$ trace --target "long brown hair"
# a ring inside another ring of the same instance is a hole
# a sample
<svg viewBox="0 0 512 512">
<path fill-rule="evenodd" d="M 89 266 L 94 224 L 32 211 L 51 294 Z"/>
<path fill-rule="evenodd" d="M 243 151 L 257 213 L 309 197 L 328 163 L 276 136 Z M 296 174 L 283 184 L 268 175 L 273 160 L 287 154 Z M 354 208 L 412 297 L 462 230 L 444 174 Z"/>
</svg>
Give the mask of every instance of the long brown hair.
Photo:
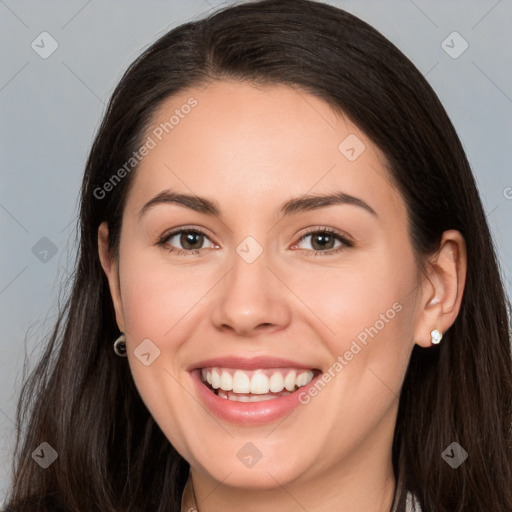
<svg viewBox="0 0 512 512">
<path fill-rule="evenodd" d="M 338 8 L 306 0 L 264 0 L 229 7 L 206 18 L 181 25 L 161 37 L 130 66 L 115 89 L 89 155 L 81 188 L 80 217 L 80 243 L 70 291 L 38 365 L 24 384 L 18 407 L 18 431 L 12 487 L 7 504 L 10 511 L 178 511 L 189 466 L 159 429 L 136 390 L 128 365 L 114 354 L 111 346 L 118 333 L 108 284 L 98 258 L 97 231 L 101 222 L 108 221 L 112 254 L 118 258 L 119 237 L 123 210 L 136 167 L 101 199 L 97 192 L 140 146 L 151 118 L 164 100 L 188 87 L 225 78 L 268 84 L 289 84 L 315 95 L 352 120 L 387 156 L 389 171 L 407 204 L 410 238 L 419 264 L 437 249 L 443 231 L 454 228 L 462 233 L 467 244 L 468 269 L 461 311 L 440 345 L 425 350 L 415 345 L 402 389 L 392 449 L 393 469 L 404 490 L 397 501 L 399 512 L 405 509 L 405 489 L 417 495 L 424 512 L 512 511 L 512 365 L 509 322 L 510 312 L 484 211 L 463 147 L 440 101 L 420 72 L 391 42 L 362 20 Z M 35 463 L 30 454 L 44 441 L 58 452 L 58 459 L 45 470 Z M 468 460 L 453 470 L 440 455 L 454 441 L 468 452 Z"/>
</svg>

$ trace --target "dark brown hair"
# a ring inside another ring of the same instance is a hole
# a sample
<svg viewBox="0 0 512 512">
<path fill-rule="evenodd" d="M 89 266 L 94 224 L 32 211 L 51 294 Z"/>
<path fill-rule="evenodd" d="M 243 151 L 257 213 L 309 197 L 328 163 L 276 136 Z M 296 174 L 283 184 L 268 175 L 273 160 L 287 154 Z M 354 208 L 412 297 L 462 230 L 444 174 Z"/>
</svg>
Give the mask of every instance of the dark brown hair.
<svg viewBox="0 0 512 512">
<path fill-rule="evenodd" d="M 509 324 L 510 306 L 506 299 L 489 229 L 472 173 L 457 134 L 437 96 L 419 71 L 396 47 L 371 26 L 347 12 L 325 4 L 304 0 L 268 0 L 231 6 L 204 19 L 178 26 L 156 41 L 128 68 L 112 96 L 88 158 L 81 192 L 80 243 L 70 291 L 41 359 L 24 386 L 18 408 L 18 434 L 12 486 L 8 502 L 9 511 L 178 511 L 189 466 L 161 432 L 137 392 L 127 363 L 115 355 L 111 345 L 119 333 L 107 282 L 98 257 L 97 231 L 101 222 L 108 221 L 112 254 L 118 258 L 121 218 L 135 169 L 100 200 L 94 194 L 129 158 L 140 145 L 152 118 L 164 100 L 189 87 L 223 79 L 247 81 L 265 85 L 286 84 L 318 96 L 356 124 L 386 155 L 392 179 L 407 203 L 410 239 L 419 263 L 436 250 L 444 230 L 455 229 L 463 234 L 467 245 L 468 271 L 460 313 L 440 345 L 426 350 L 415 345 L 401 393 L 392 451 L 394 472 L 400 482 L 418 497 L 424 512 L 512 511 L 512 366 Z M 32 451 L 44 440 L 58 451 L 58 460 L 43 471 L 31 458 Z M 456 471 L 440 455 L 451 442 L 458 442 L 470 456 Z M 398 500 L 398 511 L 404 511 L 405 493 Z"/>
</svg>

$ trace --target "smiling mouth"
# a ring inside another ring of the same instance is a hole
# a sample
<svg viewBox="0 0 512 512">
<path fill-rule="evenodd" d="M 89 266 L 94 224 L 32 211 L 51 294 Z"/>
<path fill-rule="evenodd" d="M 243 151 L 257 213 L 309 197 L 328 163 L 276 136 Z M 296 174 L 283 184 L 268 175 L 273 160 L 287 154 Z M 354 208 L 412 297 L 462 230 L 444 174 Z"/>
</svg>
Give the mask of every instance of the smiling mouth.
<svg viewBox="0 0 512 512">
<path fill-rule="evenodd" d="M 211 392 L 224 399 L 241 402 L 257 402 L 275 399 L 283 396 L 290 395 L 309 383 L 321 371 L 317 369 L 275 368 L 267 369 L 259 369 L 252 371 L 231 368 L 209 367 L 200 369 L 201 380 Z"/>
</svg>

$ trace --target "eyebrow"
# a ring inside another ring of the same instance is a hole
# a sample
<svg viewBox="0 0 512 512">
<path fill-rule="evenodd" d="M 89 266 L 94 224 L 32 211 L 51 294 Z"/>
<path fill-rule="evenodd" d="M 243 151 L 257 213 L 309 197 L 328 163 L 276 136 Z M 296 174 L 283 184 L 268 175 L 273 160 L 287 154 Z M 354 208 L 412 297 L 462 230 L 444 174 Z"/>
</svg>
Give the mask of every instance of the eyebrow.
<svg viewBox="0 0 512 512">
<path fill-rule="evenodd" d="M 281 205 L 280 212 L 285 216 L 303 212 L 310 211 L 338 204 L 352 205 L 360 207 L 376 217 L 378 216 L 375 210 L 363 200 L 354 196 L 341 192 L 325 195 L 307 195 L 296 198 L 292 198 Z M 139 219 L 148 211 L 159 204 L 177 204 L 201 213 L 213 216 L 221 216 L 221 209 L 216 201 L 200 196 L 178 193 L 171 190 L 164 190 L 150 200 L 143 206 L 138 215 Z"/>
</svg>

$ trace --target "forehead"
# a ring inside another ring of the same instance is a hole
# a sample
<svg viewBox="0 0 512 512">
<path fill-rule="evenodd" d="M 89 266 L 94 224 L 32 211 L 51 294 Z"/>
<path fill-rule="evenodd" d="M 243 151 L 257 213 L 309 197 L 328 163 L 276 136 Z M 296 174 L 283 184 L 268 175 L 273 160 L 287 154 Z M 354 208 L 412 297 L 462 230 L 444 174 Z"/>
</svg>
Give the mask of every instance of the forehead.
<svg viewBox="0 0 512 512">
<path fill-rule="evenodd" d="M 377 210 L 403 216 L 405 212 L 403 201 L 392 182 L 383 154 L 350 119 L 334 112 L 326 102 L 301 90 L 284 85 L 261 86 L 233 81 L 221 81 L 183 91 L 166 100 L 154 115 L 144 141 L 150 141 L 151 148 L 142 159 L 136 171 L 127 206 L 139 208 L 152 197 L 167 188 L 184 193 L 212 197 L 220 204 L 242 206 L 248 208 L 270 208 L 273 201 L 281 203 L 291 196 L 339 191 L 362 197 Z"/>
</svg>

